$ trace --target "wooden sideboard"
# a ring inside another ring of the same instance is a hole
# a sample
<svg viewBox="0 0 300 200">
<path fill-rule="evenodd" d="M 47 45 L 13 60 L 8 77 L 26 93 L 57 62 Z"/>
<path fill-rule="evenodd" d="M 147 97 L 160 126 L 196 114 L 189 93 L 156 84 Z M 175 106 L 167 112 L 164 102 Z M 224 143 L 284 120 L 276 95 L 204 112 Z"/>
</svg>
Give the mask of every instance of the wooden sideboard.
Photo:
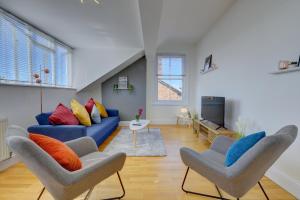
<svg viewBox="0 0 300 200">
<path fill-rule="evenodd" d="M 201 135 L 200 134 L 206 138 L 211 144 L 215 138 L 220 135 L 228 136 L 229 137 L 236 138 L 236 133 L 233 131 L 227 130 L 229 129 L 221 128 L 217 129 L 219 126 L 213 123 L 206 120 L 193 120 L 193 130 L 197 135 Z"/>
</svg>

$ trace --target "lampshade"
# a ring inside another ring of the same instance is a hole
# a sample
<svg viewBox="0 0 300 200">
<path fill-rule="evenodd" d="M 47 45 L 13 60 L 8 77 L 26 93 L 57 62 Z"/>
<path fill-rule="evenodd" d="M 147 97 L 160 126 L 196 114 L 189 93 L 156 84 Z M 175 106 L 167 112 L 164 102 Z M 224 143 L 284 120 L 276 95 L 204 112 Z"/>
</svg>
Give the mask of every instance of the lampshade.
<svg viewBox="0 0 300 200">
<path fill-rule="evenodd" d="M 188 109 L 184 107 L 180 109 L 180 112 L 183 113 L 187 113 L 188 111 Z"/>
</svg>

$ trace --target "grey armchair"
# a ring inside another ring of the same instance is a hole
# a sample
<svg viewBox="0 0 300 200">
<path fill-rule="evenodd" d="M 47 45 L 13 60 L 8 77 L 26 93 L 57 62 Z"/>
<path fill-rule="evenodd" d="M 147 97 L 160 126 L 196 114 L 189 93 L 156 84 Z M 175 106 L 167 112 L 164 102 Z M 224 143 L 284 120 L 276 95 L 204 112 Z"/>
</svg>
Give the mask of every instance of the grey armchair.
<svg viewBox="0 0 300 200">
<path fill-rule="evenodd" d="M 126 154 L 120 153 L 110 156 L 100 153 L 93 139 L 86 137 L 81 138 L 67 142 L 66 144 L 78 154 L 83 165 L 82 169 L 72 172 L 66 170 L 62 167 L 50 156 L 46 152 L 33 142 L 27 138 L 27 132 L 23 129 L 16 126 L 13 126 L 8 129 L 7 136 L 7 142 L 10 148 L 40 180 L 44 186 L 37 199 L 40 199 L 45 189 L 46 188 L 53 197 L 58 200 L 71 200 L 85 192 L 89 191 L 84 199 L 88 199 L 95 185 L 114 174 L 117 173 L 123 192 L 121 196 L 110 198 L 108 199 L 121 199 L 125 194 L 125 190 L 118 172 L 122 169 L 126 158 Z"/>
<path fill-rule="evenodd" d="M 183 163 L 188 167 L 182 184 L 182 190 L 187 193 L 209 197 L 217 199 L 224 199 L 219 189 L 220 188 L 232 196 L 238 199 L 248 192 L 257 182 L 268 200 L 269 199 L 264 189 L 259 181 L 263 177 L 265 173 L 280 156 L 294 141 L 297 135 L 298 128 L 292 124 L 281 129 L 273 135 L 265 137 L 256 144 L 238 159 L 234 164 L 229 167 L 224 166 L 225 155 L 228 149 L 234 140 L 224 136 L 220 136 L 216 138 L 210 149 L 202 153 L 199 153 L 187 148 L 181 148 L 180 152 Z M 219 196 L 215 196 L 191 191 L 185 189 L 184 185 L 190 168 L 206 178 L 210 181 L 215 184 Z"/>
</svg>

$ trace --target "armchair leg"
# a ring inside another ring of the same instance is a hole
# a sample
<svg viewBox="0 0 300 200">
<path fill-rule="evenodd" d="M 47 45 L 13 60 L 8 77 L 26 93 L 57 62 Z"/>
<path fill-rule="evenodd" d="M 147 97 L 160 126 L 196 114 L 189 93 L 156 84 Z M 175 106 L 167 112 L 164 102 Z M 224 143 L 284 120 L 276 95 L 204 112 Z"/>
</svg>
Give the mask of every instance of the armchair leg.
<svg viewBox="0 0 300 200">
<path fill-rule="evenodd" d="M 123 192 L 121 196 L 115 197 L 104 199 L 102 200 L 115 200 L 123 198 L 125 195 L 125 190 L 120 176 L 118 172 L 117 171 L 118 178 L 121 185 L 122 189 Z"/>
<path fill-rule="evenodd" d="M 182 190 L 187 193 L 193 194 L 201 196 L 203 196 L 216 199 L 225 200 L 230 200 L 226 198 L 223 198 L 221 193 L 219 189 L 215 184 L 215 186 L 220 196 L 216 196 L 207 194 L 199 193 L 191 191 L 189 191 L 185 189 L 184 190 L 184 186 L 188 173 L 190 168 L 188 167 L 186 172 L 184 178 L 182 185 Z"/>
<path fill-rule="evenodd" d="M 260 180 L 258 183 L 261 189 L 264 194 L 264 196 L 265 196 L 267 200 L 269 200 L 269 198 L 264 189 L 261 183 L 260 184 Z"/>
<path fill-rule="evenodd" d="M 40 200 L 45 190 L 45 187 L 43 187 L 37 199 L 38 200 Z"/>
<path fill-rule="evenodd" d="M 94 188 L 94 187 L 90 189 L 86 195 L 84 199 L 84 200 L 88 200 Z"/>
<path fill-rule="evenodd" d="M 201 193 L 193 192 L 194 191 L 189 191 L 185 189 L 184 190 L 184 185 L 190 168 L 188 167 L 186 172 L 184 178 L 182 185 L 182 190 L 187 193 L 203 196 L 211 198 L 219 199 L 224 200 L 230 200 L 228 199 L 223 197 L 221 193 L 221 192 L 217 186 L 216 184 L 215 186 L 218 192 L 219 196 L 220 197 L 211 195 Z M 267 200 L 269 200 L 269 198 L 264 189 L 262 185 L 259 180 L 259 182 L 258 183 Z M 237 200 L 240 200 L 240 198 L 237 198 Z"/>
</svg>

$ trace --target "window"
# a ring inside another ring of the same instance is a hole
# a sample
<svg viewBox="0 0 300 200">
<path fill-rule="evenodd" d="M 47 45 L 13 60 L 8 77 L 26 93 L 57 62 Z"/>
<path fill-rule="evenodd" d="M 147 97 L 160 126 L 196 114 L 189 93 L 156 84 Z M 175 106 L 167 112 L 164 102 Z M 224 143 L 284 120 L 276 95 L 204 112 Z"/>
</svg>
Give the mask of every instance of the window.
<svg viewBox="0 0 300 200">
<path fill-rule="evenodd" d="M 181 104 L 185 102 L 186 93 L 185 88 L 186 79 L 185 75 L 184 56 L 182 55 L 157 55 L 157 63 L 156 86 L 156 103 L 161 104 Z"/>
<path fill-rule="evenodd" d="M 71 56 L 71 48 L 62 44 L 58 41 L 51 37 L 42 33 L 29 25 L 0 9 L 0 83 L 29 85 L 39 85 L 55 87 L 71 87 L 71 79 L 69 74 L 71 74 L 70 66 Z M 37 84 L 36 79 L 32 76 L 38 74 L 42 83 Z M 45 68 L 49 69 L 49 74 L 44 73 Z"/>
</svg>

